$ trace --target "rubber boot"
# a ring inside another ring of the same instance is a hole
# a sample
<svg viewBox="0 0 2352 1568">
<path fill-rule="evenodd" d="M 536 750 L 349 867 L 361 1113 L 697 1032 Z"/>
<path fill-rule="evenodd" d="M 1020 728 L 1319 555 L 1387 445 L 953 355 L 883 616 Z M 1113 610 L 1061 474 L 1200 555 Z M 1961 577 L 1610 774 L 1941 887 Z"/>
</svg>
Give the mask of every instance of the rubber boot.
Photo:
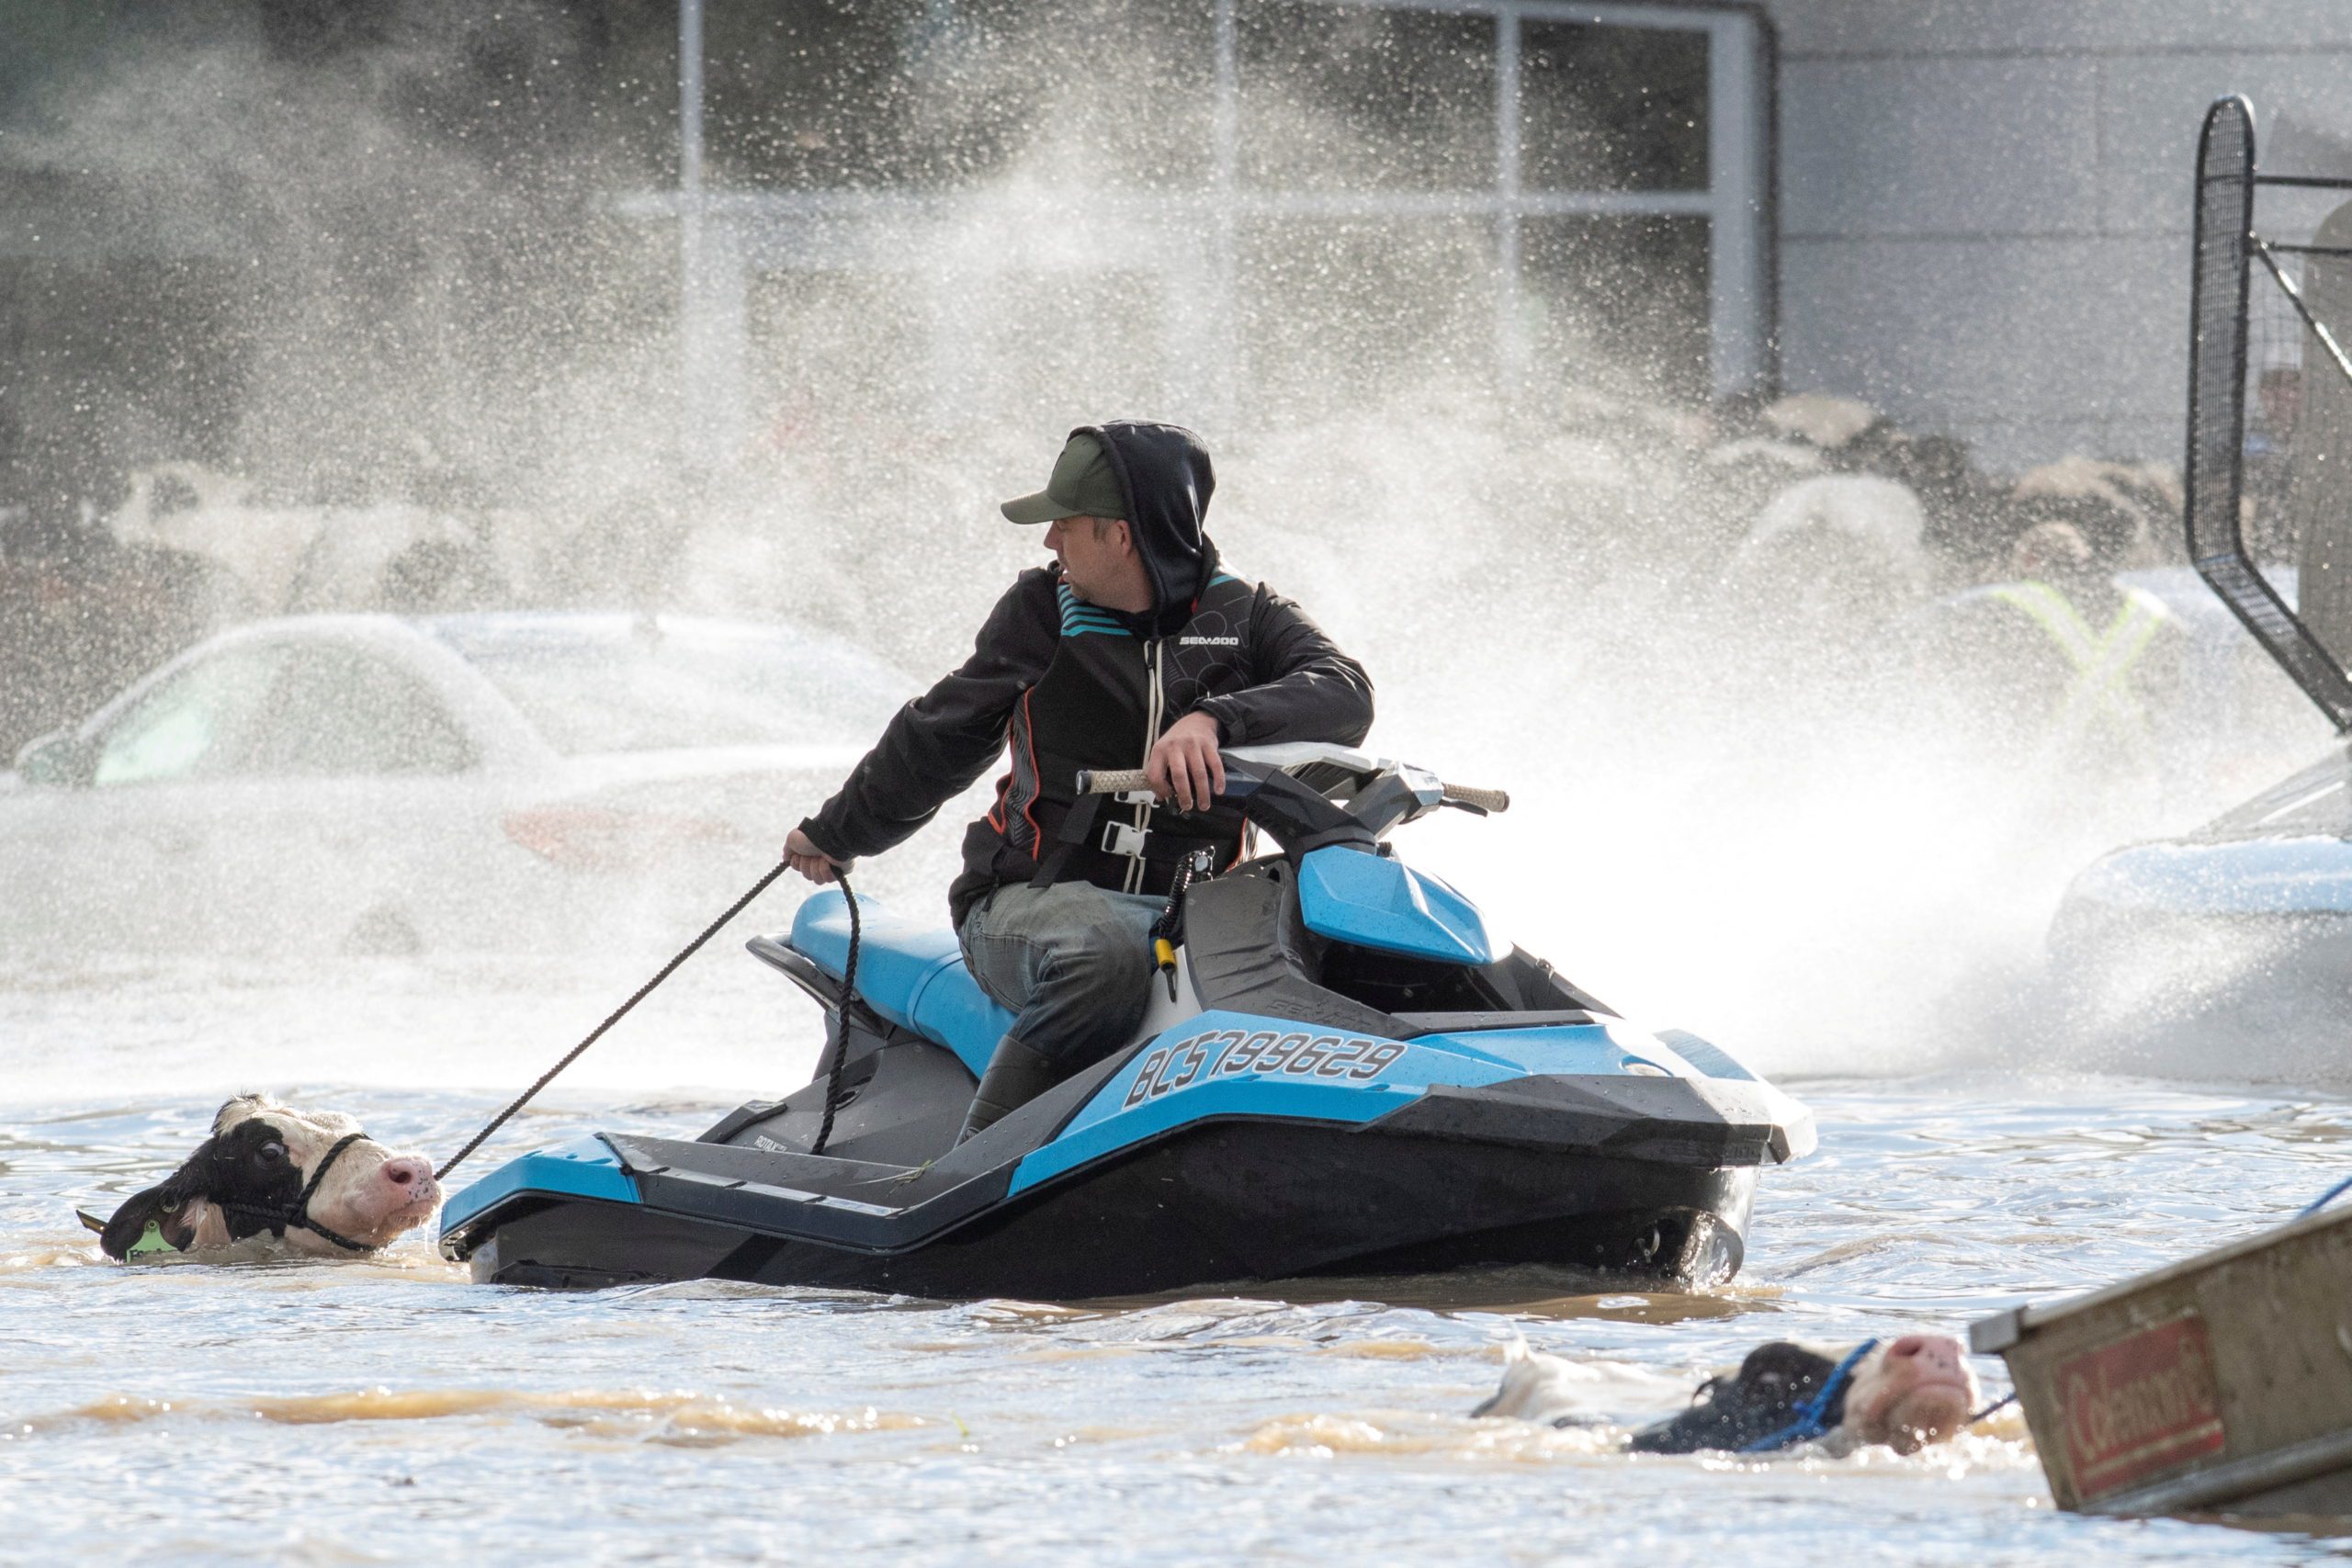
<svg viewBox="0 0 2352 1568">
<path fill-rule="evenodd" d="M 1008 1034 L 1000 1041 L 982 1077 L 956 1142 L 960 1144 L 1053 1087 L 1064 1075 L 1051 1058 Z"/>
</svg>

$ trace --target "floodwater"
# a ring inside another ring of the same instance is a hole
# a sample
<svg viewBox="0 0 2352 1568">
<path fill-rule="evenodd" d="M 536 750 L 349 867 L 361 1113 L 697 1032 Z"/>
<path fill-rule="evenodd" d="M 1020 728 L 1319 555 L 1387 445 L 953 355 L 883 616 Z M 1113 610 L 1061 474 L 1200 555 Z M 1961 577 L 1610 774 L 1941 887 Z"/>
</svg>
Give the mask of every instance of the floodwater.
<svg viewBox="0 0 2352 1568">
<path fill-rule="evenodd" d="M 728 1561 L 862 1552 L 888 1562 L 1204 1560 L 1724 1562 L 2273 1562 L 2352 1556 L 2352 1543 L 2177 1521 L 2108 1522 L 2056 1514 L 2013 1412 L 1951 1446 L 1904 1460 L 1880 1449 L 1841 1460 L 1623 1457 L 1613 1429 L 1559 1431 L 1469 1418 L 1511 1333 L 1595 1368 L 1591 1414 L 1627 1423 L 1671 1410 L 1711 1368 L 1777 1336 L 1843 1339 L 1965 1324 L 2002 1305 L 2082 1290 L 2274 1223 L 2328 1186 L 2352 1146 L 2352 1102 L 2278 1092 L 2003 1072 L 1790 1080 L 1820 1118 L 1822 1152 L 1765 1180 L 1746 1270 L 1723 1290 L 1673 1296 L 1541 1274 L 1375 1282 L 1080 1306 L 929 1301 L 706 1284 L 565 1295 L 475 1287 L 414 1234 L 377 1262 L 110 1265 L 72 1217 L 159 1179 L 198 1139 L 221 1090 L 241 1081 L 359 1115 L 380 1138 L 447 1156 L 503 1100 L 437 1085 L 534 1076 L 635 982 L 609 967 L 449 962 L 300 972 L 139 965 L 7 976 L 0 1003 L 11 1075 L 0 1110 L 0 1561 Z M 741 1095 L 804 1078 L 814 1031 L 808 1009 L 745 958 L 704 958 L 480 1157 L 606 1125 L 690 1133 Z M 721 1085 L 650 1096 L 621 1086 L 681 1081 Z"/>
</svg>

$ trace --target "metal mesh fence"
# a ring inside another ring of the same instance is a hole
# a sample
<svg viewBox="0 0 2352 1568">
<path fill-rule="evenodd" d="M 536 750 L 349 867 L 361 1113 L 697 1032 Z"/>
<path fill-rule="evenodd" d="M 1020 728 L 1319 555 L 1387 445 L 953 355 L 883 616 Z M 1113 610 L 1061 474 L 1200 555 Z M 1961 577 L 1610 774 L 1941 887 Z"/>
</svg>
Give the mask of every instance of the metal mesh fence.
<svg viewBox="0 0 2352 1568">
<path fill-rule="evenodd" d="M 2323 242 L 2282 243 L 2257 232 L 2256 146 L 2251 106 L 2243 97 L 2225 97 L 2210 109 L 2200 141 L 2197 180 L 2186 482 L 2188 542 L 2198 570 L 2339 729 L 2352 730 L 2352 682 L 2345 673 L 2352 645 L 2352 488 L 2345 484 L 2352 435 L 2352 366 L 2326 352 L 2338 339 L 2306 313 L 2303 277 L 2328 278 L 2352 304 L 2352 290 L 2331 281 L 2352 274 L 2308 265 L 2343 260 L 2322 254 Z M 2346 445 L 2324 444 L 2325 430 L 2340 434 Z M 2324 420 L 2307 417 L 2323 402 L 2332 412 Z M 2296 182 L 2304 192 L 2325 182 Z M 2327 394 L 2311 395 L 2324 377 Z M 2249 389 L 2256 406 L 2249 423 Z"/>
<path fill-rule="evenodd" d="M 2275 531 L 2297 566 L 2297 616 L 2339 665 L 2352 670 L 2352 363 L 2343 345 L 2352 332 L 2352 204 L 2342 191 L 2316 192 L 2327 211 L 2305 245 L 2256 238 L 2255 300 L 2249 354 L 2253 397 L 2245 447 L 2245 503 L 2255 522 L 2257 560 L 2267 535 Z"/>
</svg>

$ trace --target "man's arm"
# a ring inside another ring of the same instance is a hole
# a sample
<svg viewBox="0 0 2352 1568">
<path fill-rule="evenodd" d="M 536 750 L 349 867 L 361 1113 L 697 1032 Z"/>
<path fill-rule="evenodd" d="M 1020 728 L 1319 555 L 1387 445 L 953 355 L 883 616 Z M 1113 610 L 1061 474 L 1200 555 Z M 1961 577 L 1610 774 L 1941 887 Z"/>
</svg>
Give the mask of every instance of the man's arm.
<svg viewBox="0 0 2352 1568">
<path fill-rule="evenodd" d="M 1291 741 L 1328 741 L 1353 747 L 1369 732 L 1374 715 L 1373 685 L 1360 663 L 1344 654 L 1296 604 L 1261 586 L 1252 626 L 1252 656 L 1261 678 L 1258 685 L 1203 700 L 1194 710 L 1216 720 L 1226 747 Z"/>
<path fill-rule="evenodd" d="M 878 742 L 855 767 L 839 792 L 797 829 L 786 853 L 796 866 L 816 878 L 798 843 L 838 863 L 886 851 L 915 833 L 947 801 L 979 777 L 1001 754 L 1012 709 L 1023 693 L 1041 677 L 1053 654 L 1058 623 L 1051 573 L 1024 571 L 992 611 L 966 662 L 894 716 Z"/>
</svg>

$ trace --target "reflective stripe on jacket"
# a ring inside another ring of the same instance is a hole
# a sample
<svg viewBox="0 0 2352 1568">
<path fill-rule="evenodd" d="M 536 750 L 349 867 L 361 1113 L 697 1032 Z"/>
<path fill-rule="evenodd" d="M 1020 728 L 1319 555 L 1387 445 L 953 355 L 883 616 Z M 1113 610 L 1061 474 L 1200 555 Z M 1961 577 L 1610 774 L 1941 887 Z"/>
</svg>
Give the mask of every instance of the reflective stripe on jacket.
<svg viewBox="0 0 2352 1568">
<path fill-rule="evenodd" d="M 2145 741 L 2148 723 L 2132 677 L 2152 642 L 2172 617 L 2159 600 L 2135 590 L 2127 590 L 2121 605 L 2104 629 L 2094 628 L 2064 593 L 2047 582 L 2030 581 L 1992 586 L 1980 592 L 2031 618 L 2065 657 L 2075 676 L 2048 727 L 2047 741 L 2053 745 L 2068 744 L 2103 719 L 2115 721 L 2133 741 Z"/>
</svg>

